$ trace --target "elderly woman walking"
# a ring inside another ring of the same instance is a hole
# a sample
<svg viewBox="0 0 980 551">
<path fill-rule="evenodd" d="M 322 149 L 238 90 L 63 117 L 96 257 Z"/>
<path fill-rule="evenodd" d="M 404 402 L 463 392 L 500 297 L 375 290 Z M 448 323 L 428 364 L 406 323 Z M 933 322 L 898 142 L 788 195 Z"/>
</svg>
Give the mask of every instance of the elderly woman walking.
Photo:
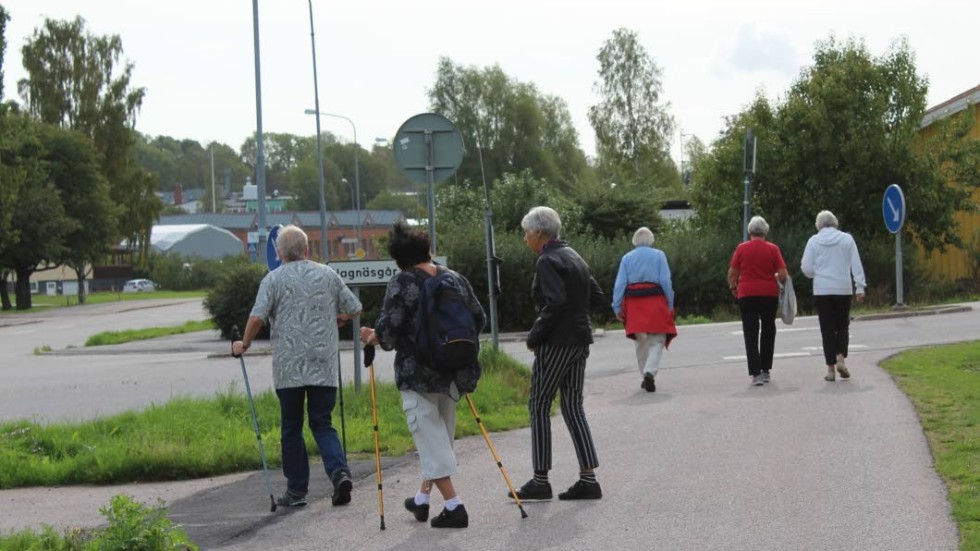
<svg viewBox="0 0 980 551">
<path fill-rule="evenodd" d="M 405 507 L 420 523 L 428 520 L 431 488 L 435 486 L 444 498 L 444 510 L 429 522 L 433 528 L 463 528 L 468 526 L 468 514 L 451 479 L 458 469 L 453 449 L 456 418 L 456 402 L 462 394 L 474 391 L 481 373 L 480 363 L 445 374 L 434 370 L 420 361 L 416 353 L 415 322 L 421 288 L 425 281 L 438 273 L 450 272 L 464 291 L 463 300 L 480 332 L 485 324 L 485 314 L 468 281 L 460 275 L 432 262 L 428 235 L 398 222 L 389 235 L 388 251 L 400 270 L 389 282 L 378 321 L 373 329 L 366 327 L 360 329 L 360 342 L 371 345 L 379 344 L 385 350 L 395 349 L 395 381 L 401 393 L 406 420 L 419 456 L 423 480 L 415 496 L 405 499 Z"/>
<path fill-rule="evenodd" d="M 604 297 L 587 264 L 566 242 L 560 239 L 561 221 L 558 213 L 549 207 L 541 206 L 531 209 L 521 221 L 526 245 L 538 255 L 532 286 L 532 297 L 538 314 L 527 337 L 526 346 L 534 352 L 529 404 L 531 424 L 533 477 L 516 492 L 520 499 L 530 501 L 550 500 L 553 496 L 548 474 L 552 466 L 550 408 L 557 392 L 561 391 L 560 410 L 573 442 L 580 469 L 580 479 L 565 492 L 558 494 L 561 500 L 601 499 L 602 493 L 594 472 L 599 462 L 583 406 L 584 373 L 592 339 L 590 309 L 602 305 Z"/>
<path fill-rule="evenodd" d="M 770 381 L 774 352 L 776 331 L 775 320 L 778 306 L 779 288 L 777 281 L 785 282 L 787 275 L 786 266 L 778 246 L 766 240 L 769 230 L 767 222 L 761 216 L 753 216 L 749 221 L 747 229 L 750 239 L 738 245 L 730 262 L 728 281 L 731 292 L 735 295 L 740 311 L 749 373 L 752 385 L 760 386 Z"/>
<path fill-rule="evenodd" d="M 826 381 L 835 382 L 835 370 L 844 379 L 849 379 L 850 375 L 845 362 L 848 355 L 850 310 L 852 294 L 858 302 L 863 301 L 866 285 L 865 276 L 857 247 L 851 235 L 838 230 L 838 220 L 831 211 L 825 210 L 817 214 L 815 223 L 818 233 L 812 236 L 806 244 L 801 263 L 802 272 L 813 280 L 814 305 L 817 310 L 822 339 L 822 346 L 827 367 Z"/>
<path fill-rule="evenodd" d="M 641 227 L 635 233 L 631 241 L 635 248 L 622 258 L 614 286 L 612 308 L 618 319 L 624 323 L 626 336 L 634 341 L 638 366 L 642 377 L 641 387 L 648 392 L 656 392 L 655 381 L 663 351 L 677 334 L 673 317 L 674 297 L 669 266 L 664 252 L 653 247 L 654 235 L 648 227 Z"/>
</svg>

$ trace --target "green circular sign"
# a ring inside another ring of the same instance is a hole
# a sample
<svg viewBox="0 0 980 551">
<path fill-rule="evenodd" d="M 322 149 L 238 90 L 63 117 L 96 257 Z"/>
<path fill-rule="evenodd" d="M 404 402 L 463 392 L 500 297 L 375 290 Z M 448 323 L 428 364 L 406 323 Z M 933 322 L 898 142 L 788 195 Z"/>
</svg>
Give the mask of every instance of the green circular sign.
<svg viewBox="0 0 980 551">
<path fill-rule="evenodd" d="M 461 135 L 453 123 L 443 116 L 433 113 L 424 113 L 413 116 L 403 123 L 396 134 L 393 146 L 395 159 L 398 166 L 409 179 L 417 183 L 424 183 L 428 181 L 428 173 L 431 168 L 433 182 L 441 181 L 453 175 L 463 159 L 464 147 Z"/>
</svg>

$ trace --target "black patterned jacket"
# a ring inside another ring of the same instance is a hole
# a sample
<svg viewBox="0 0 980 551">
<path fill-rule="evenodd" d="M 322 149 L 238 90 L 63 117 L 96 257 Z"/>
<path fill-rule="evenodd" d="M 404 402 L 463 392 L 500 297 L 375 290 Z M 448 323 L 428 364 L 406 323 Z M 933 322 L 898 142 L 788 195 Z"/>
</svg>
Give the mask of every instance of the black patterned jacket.
<svg viewBox="0 0 980 551">
<path fill-rule="evenodd" d="M 461 397 L 452 391 L 451 382 L 455 381 L 459 393 L 472 393 L 483 370 L 479 363 L 470 369 L 460 370 L 448 376 L 429 369 L 416 359 L 415 334 L 415 319 L 423 277 L 412 270 L 402 270 L 389 281 L 380 315 L 375 327 L 378 342 L 383 350 L 396 350 L 394 365 L 396 386 L 401 390 L 409 390 L 425 393 L 444 393 L 457 400 Z M 461 280 L 466 282 L 467 298 L 466 302 L 479 328 L 485 327 L 486 316 L 468 281 L 460 275 Z"/>
</svg>

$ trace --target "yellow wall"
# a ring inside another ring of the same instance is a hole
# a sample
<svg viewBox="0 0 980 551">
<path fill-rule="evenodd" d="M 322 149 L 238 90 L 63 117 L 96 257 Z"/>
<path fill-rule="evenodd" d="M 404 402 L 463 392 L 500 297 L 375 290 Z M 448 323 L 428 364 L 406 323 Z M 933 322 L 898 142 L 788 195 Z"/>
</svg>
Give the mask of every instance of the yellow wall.
<svg viewBox="0 0 980 551">
<path fill-rule="evenodd" d="M 979 274 L 971 274 L 971 257 L 975 256 L 977 247 L 980 246 L 980 213 L 969 213 L 959 212 L 954 216 L 959 225 L 959 234 L 964 244 L 964 248 L 949 247 L 945 252 L 934 251 L 928 254 L 919 245 L 919 255 L 925 266 L 930 272 L 933 279 L 951 281 L 972 277 L 976 278 Z M 974 125 L 970 133 L 971 139 L 980 139 L 980 106 L 974 106 L 972 110 L 962 111 L 951 116 L 959 117 L 971 112 L 974 117 Z M 921 134 L 926 137 L 936 131 L 934 127 L 942 121 L 938 121 L 927 127 L 922 129 Z M 980 205 L 980 188 L 975 188 L 972 197 L 974 205 Z"/>
</svg>

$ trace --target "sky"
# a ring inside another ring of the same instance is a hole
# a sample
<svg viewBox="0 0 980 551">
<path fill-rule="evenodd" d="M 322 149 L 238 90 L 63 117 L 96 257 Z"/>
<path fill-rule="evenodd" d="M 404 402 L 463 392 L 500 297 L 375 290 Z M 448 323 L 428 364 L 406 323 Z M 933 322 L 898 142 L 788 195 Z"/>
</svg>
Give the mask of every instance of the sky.
<svg viewBox="0 0 980 551">
<path fill-rule="evenodd" d="M 929 107 L 980 84 L 980 63 L 974 52 L 980 2 L 973 0 L 689 0 L 671 3 L 647 0 L 499 0 L 490 3 L 461 0 L 351 0 L 344 2 L 312 1 L 320 110 L 350 118 L 321 117 L 321 127 L 348 142 L 355 140 L 369 150 L 377 139 L 392 139 L 405 119 L 429 111 L 427 93 L 434 83 L 438 58 L 445 55 L 458 64 L 483 68 L 497 63 L 509 77 L 535 85 L 541 93 L 561 97 L 566 102 L 585 154 L 594 155 L 594 135 L 587 119 L 588 108 L 597 103 L 598 51 L 616 28 L 630 28 L 663 71 L 663 98 L 676 123 L 671 154 L 679 161 L 681 140 L 693 134 L 709 145 L 724 127 L 724 119 L 741 111 L 759 92 L 777 102 L 811 61 L 815 44 L 830 37 L 862 39 L 874 56 L 884 55 L 897 37 L 908 37 L 920 73 L 929 79 Z M 144 134 L 227 144 L 236 149 L 257 130 L 252 1 L 244 0 L 0 0 L 10 14 L 4 63 L 6 99 L 16 99 L 16 80 L 26 77 L 19 50 L 46 17 L 64 20 L 82 15 L 91 34 L 121 36 L 125 59 L 133 63 L 133 84 L 147 89 L 135 127 Z M 316 118 L 303 113 L 315 105 L 309 3 L 296 0 L 258 0 L 263 131 L 315 136 Z"/>
</svg>

